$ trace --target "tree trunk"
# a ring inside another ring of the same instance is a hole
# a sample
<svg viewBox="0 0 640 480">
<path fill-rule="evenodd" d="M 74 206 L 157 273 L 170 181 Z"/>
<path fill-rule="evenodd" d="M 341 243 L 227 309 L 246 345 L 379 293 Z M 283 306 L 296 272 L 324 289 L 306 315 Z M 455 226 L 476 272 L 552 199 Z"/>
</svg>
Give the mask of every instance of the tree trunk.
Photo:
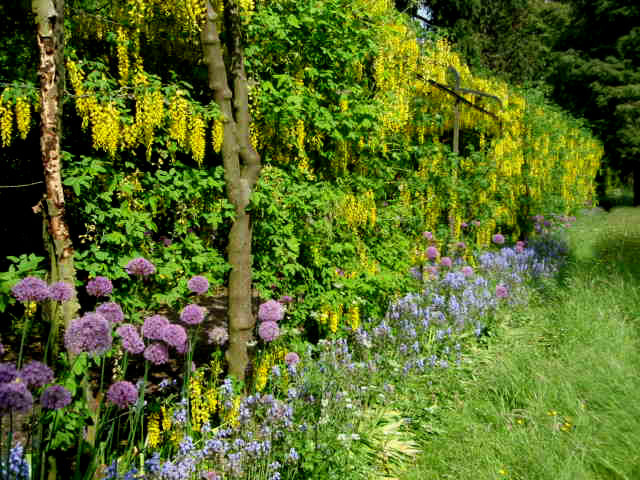
<svg viewBox="0 0 640 480">
<path fill-rule="evenodd" d="M 222 113 L 225 126 L 222 149 L 227 195 L 235 210 L 235 216 L 229 237 L 228 257 L 231 268 L 229 279 L 229 345 L 226 354 L 230 374 L 244 381 L 246 368 L 249 361 L 247 345 L 252 339 L 255 320 L 252 310 L 251 248 L 252 238 L 251 218 L 247 210 L 251 193 L 258 179 L 261 167 L 260 157 L 251 144 L 249 136 L 250 120 L 248 98 L 248 87 L 244 64 L 238 5 L 232 2 L 225 6 L 229 21 L 229 51 L 232 61 L 233 92 L 231 89 L 223 55 L 223 50 L 216 24 L 217 16 L 210 2 L 206 0 L 207 16 L 201 36 L 205 61 L 208 66 L 209 86 Z"/>
<path fill-rule="evenodd" d="M 640 206 L 640 159 L 636 159 L 633 168 L 634 168 L 633 175 L 633 206 Z"/>
<path fill-rule="evenodd" d="M 64 64 L 63 60 L 64 38 L 63 34 L 64 24 L 64 0 L 32 0 L 32 8 L 36 16 L 37 40 L 40 56 L 39 70 L 41 105 L 40 119 L 41 129 L 40 141 L 46 193 L 42 206 L 45 242 L 51 259 L 50 282 L 64 281 L 75 286 L 75 272 L 73 262 L 73 248 L 68 228 L 64 216 L 65 206 L 61 176 L 61 133 L 62 99 L 64 80 Z M 68 324 L 78 310 L 78 304 L 75 297 L 58 309 L 52 304 L 47 312 L 51 325 L 54 347 L 59 326 Z"/>
</svg>

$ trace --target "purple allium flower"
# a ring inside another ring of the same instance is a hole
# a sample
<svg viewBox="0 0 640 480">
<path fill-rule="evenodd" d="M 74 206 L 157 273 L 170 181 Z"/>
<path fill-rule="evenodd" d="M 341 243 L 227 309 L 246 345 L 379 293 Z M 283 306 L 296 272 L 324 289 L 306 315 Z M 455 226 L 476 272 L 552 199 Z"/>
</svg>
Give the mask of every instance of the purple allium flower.
<svg viewBox="0 0 640 480">
<path fill-rule="evenodd" d="M 268 301 L 263 303 L 259 306 L 258 317 L 260 321 L 265 322 L 277 322 L 281 320 L 284 316 L 284 309 L 281 303 L 277 301 L 273 300 Z"/>
<path fill-rule="evenodd" d="M 495 244 L 500 245 L 504 244 L 505 240 L 504 236 L 502 234 L 498 233 L 492 236 L 492 240 Z"/>
<path fill-rule="evenodd" d="M 433 235 L 432 232 L 428 231 L 426 231 L 422 233 L 423 238 L 430 241 L 431 240 L 433 239 Z"/>
<path fill-rule="evenodd" d="M 519 242 L 516 242 L 515 251 L 518 253 L 522 253 L 524 250 L 525 246 L 525 242 L 521 241 L 517 241 Z"/>
<path fill-rule="evenodd" d="M 134 354 L 139 354 L 143 352 L 146 347 L 135 326 L 131 324 L 121 324 L 116 330 L 116 334 L 121 337 L 122 345 L 127 352 Z"/>
<path fill-rule="evenodd" d="M 461 250 L 465 250 L 467 247 L 466 243 L 462 241 L 456 243 L 456 247 Z"/>
<path fill-rule="evenodd" d="M 284 360 L 287 365 L 296 365 L 300 360 L 299 355 L 295 352 L 288 352 L 285 356 Z"/>
<path fill-rule="evenodd" d="M 180 318 L 183 323 L 190 325 L 195 325 L 200 324 L 204 320 L 205 312 L 204 308 L 196 304 L 188 304 L 183 310 L 180 315 Z"/>
<path fill-rule="evenodd" d="M 18 380 L 0 384 L 0 412 L 5 413 L 11 411 L 22 412 L 26 412 L 33 406 L 33 398 L 26 385 L 22 382 Z"/>
<path fill-rule="evenodd" d="M 50 298 L 55 301 L 62 303 L 70 300 L 73 296 L 74 292 L 74 288 L 69 284 L 61 281 L 53 284 L 49 287 L 50 291 Z"/>
<path fill-rule="evenodd" d="M 276 322 L 272 321 L 265 321 L 260 324 L 258 331 L 259 337 L 266 342 L 270 342 L 274 340 L 278 337 L 280 333 L 279 328 Z"/>
<path fill-rule="evenodd" d="M 5 362 L 6 363 L 0 363 L 0 383 L 4 383 L 11 382 L 18 377 L 18 370 L 14 364 Z"/>
<path fill-rule="evenodd" d="M 160 237 L 160 242 L 164 245 L 162 246 L 168 247 L 172 245 L 172 239 L 163 235 L 163 236 Z"/>
<path fill-rule="evenodd" d="M 495 293 L 497 298 L 507 298 L 509 294 L 508 290 L 506 286 L 502 284 L 500 284 L 496 286 L 496 288 Z"/>
<path fill-rule="evenodd" d="M 3 355 L 5 353 L 5 349 L 3 344 L 1 342 L 0 345 L 0 355 Z"/>
<path fill-rule="evenodd" d="M 284 304 L 289 304 L 293 302 L 293 297 L 289 295 L 283 295 L 278 301 L 279 303 Z"/>
<path fill-rule="evenodd" d="M 125 268 L 126 272 L 131 275 L 144 276 L 148 276 L 153 274 L 156 272 L 156 268 L 151 262 L 146 259 L 142 257 L 138 257 L 129 261 Z"/>
<path fill-rule="evenodd" d="M 35 302 L 43 301 L 50 298 L 50 290 L 46 282 L 36 277 L 26 277 L 18 282 L 17 284 L 12 287 L 12 293 L 17 300 L 24 302 L 37 301 Z"/>
<path fill-rule="evenodd" d="M 44 409 L 60 409 L 70 404 L 71 400 L 71 393 L 65 388 L 60 385 L 52 385 L 43 392 L 40 398 L 40 402 Z"/>
<path fill-rule="evenodd" d="M 461 271 L 464 275 L 466 277 L 473 275 L 473 271 L 474 272 L 472 267 L 467 265 L 462 268 Z"/>
<path fill-rule="evenodd" d="M 167 363 L 169 359 L 169 353 L 168 348 L 165 344 L 157 342 L 150 345 L 144 350 L 144 358 L 155 365 L 159 365 Z"/>
<path fill-rule="evenodd" d="M 209 343 L 212 343 L 220 346 L 225 344 L 228 340 L 229 335 L 228 334 L 227 329 L 223 327 L 218 326 L 211 329 L 208 334 L 209 339 Z"/>
<path fill-rule="evenodd" d="M 440 263 L 441 266 L 445 268 L 451 268 L 452 264 L 452 261 L 450 257 L 442 257 Z"/>
<path fill-rule="evenodd" d="M 94 355 L 103 353 L 111 348 L 112 342 L 112 336 L 109 322 L 103 316 L 98 313 L 88 313 L 81 317 L 71 321 L 65 333 L 64 339 L 66 348 L 72 353 L 77 354 L 84 352 Z"/>
<path fill-rule="evenodd" d="M 203 276 L 198 276 L 193 277 L 189 280 L 187 285 L 190 290 L 195 293 L 201 295 L 207 292 L 209 288 L 209 283 L 207 279 Z"/>
<path fill-rule="evenodd" d="M 118 381 L 110 386 L 107 392 L 107 397 L 108 401 L 123 409 L 136 403 L 138 396 L 138 391 L 135 385 L 128 381 Z"/>
<path fill-rule="evenodd" d="M 462 228 L 468 228 L 469 224 L 466 222 L 462 222 L 461 225 Z"/>
<path fill-rule="evenodd" d="M 186 346 L 187 340 L 187 334 L 185 330 L 181 325 L 173 324 L 169 324 L 162 328 L 161 332 L 162 338 L 167 344 L 175 348 L 179 351 L 185 351 L 183 350 Z"/>
<path fill-rule="evenodd" d="M 431 260 L 435 260 L 439 254 L 437 247 L 431 246 L 429 247 L 428 247 L 426 251 L 428 259 Z"/>
<path fill-rule="evenodd" d="M 168 318 L 162 315 L 154 315 L 145 319 L 142 329 L 142 333 L 144 337 L 149 339 L 156 340 L 163 340 L 162 330 L 170 324 Z"/>
<path fill-rule="evenodd" d="M 54 374 L 51 368 L 39 361 L 31 361 L 20 370 L 19 376 L 27 386 L 37 387 L 41 387 L 49 383 L 52 383 L 54 379 Z"/>
<path fill-rule="evenodd" d="M 108 296 L 112 293 L 113 287 L 112 283 L 107 277 L 99 276 L 89 281 L 86 287 L 87 293 L 90 295 L 98 297 Z"/>
<path fill-rule="evenodd" d="M 120 305 L 114 302 L 108 302 L 100 305 L 96 308 L 96 312 L 102 315 L 105 319 L 111 323 L 121 323 L 124 319 L 124 314 Z"/>
<path fill-rule="evenodd" d="M 549 220 L 545 220 L 543 223 L 543 224 L 545 227 L 549 227 L 551 226 L 551 222 Z"/>
</svg>

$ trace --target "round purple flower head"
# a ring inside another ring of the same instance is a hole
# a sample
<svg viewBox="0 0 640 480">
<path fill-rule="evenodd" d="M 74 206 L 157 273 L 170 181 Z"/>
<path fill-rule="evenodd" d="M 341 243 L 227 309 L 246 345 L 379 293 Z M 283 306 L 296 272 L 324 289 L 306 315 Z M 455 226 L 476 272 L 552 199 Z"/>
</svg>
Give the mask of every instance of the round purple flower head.
<svg viewBox="0 0 640 480">
<path fill-rule="evenodd" d="M 467 247 L 466 243 L 461 241 L 456 243 L 456 247 L 461 250 L 465 250 Z"/>
<path fill-rule="evenodd" d="M 300 360 L 299 355 L 295 352 L 288 352 L 285 356 L 284 360 L 287 365 L 296 365 Z"/>
<path fill-rule="evenodd" d="M 59 409 L 63 408 L 71 403 L 71 393 L 65 388 L 60 385 L 52 385 L 43 392 L 40 398 L 40 402 L 43 408 L 50 409 Z"/>
<path fill-rule="evenodd" d="M 50 290 L 45 281 L 35 277 L 26 277 L 18 282 L 17 284 L 12 287 L 12 293 L 16 299 L 17 299 L 21 302 L 25 302 L 36 301 L 36 302 L 43 301 L 50 298 Z"/>
<path fill-rule="evenodd" d="M 289 295 L 283 295 L 278 301 L 279 303 L 284 304 L 289 304 L 293 302 L 293 297 Z"/>
<path fill-rule="evenodd" d="M 114 302 L 108 302 L 100 305 L 96 308 L 96 312 L 100 314 L 111 323 L 121 323 L 124 319 L 124 314 L 120 305 Z"/>
<path fill-rule="evenodd" d="M 472 267 L 467 265 L 462 268 L 461 271 L 465 277 L 467 277 L 473 275 L 474 271 Z"/>
<path fill-rule="evenodd" d="M 200 324 L 204 320 L 205 312 L 204 308 L 196 304 L 188 304 L 183 310 L 180 315 L 180 318 L 183 323 L 190 325 L 195 325 Z"/>
<path fill-rule="evenodd" d="M 135 385 L 128 381 L 118 381 L 110 386 L 107 392 L 107 400 L 120 408 L 124 409 L 136 403 L 138 396 L 138 392 Z"/>
<path fill-rule="evenodd" d="M 74 288 L 69 284 L 65 282 L 56 282 L 50 286 L 50 298 L 55 301 L 62 303 L 70 300 L 73 296 L 74 292 Z"/>
<path fill-rule="evenodd" d="M 263 303 L 259 306 L 258 317 L 261 322 L 277 322 L 281 320 L 284 316 L 284 309 L 281 303 L 275 300 L 270 300 Z"/>
<path fill-rule="evenodd" d="M 432 232 L 428 231 L 426 231 L 422 233 L 423 238 L 429 241 L 433 239 L 433 235 Z"/>
<path fill-rule="evenodd" d="M 87 293 L 92 296 L 101 297 L 110 295 L 112 293 L 113 287 L 112 283 L 107 277 L 99 276 L 89 281 L 86 287 Z"/>
<path fill-rule="evenodd" d="M 452 264 L 452 261 L 450 257 L 442 257 L 440 263 L 441 266 L 445 268 L 451 268 Z"/>
<path fill-rule="evenodd" d="M 495 293 L 497 298 L 507 298 L 509 294 L 507 287 L 504 285 L 500 284 L 496 286 L 496 288 Z"/>
<path fill-rule="evenodd" d="M 276 322 L 270 321 L 265 321 L 260 324 L 258 331 L 259 337 L 266 342 L 270 342 L 276 339 L 280 334 L 279 328 Z"/>
<path fill-rule="evenodd" d="M 429 260 L 435 260 L 439 254 L 439 253 L 436 247 L 432 246 L 431 246 L 427 248 L 426 253 Z"/>
<path fill-rule="evenodd" d="M 127 352 L 134 354 L 139 354 L 143 352 L 146 347 L 135 326 L 131 324 L 121 324 L 116 330 L 116 334 L 121 337 L 122 345 Z"/>
<path fill-rule="evenodd" d="M 195 293 L 201 295 L 207 292 L 209 288 L 209 283 L 207 279 L 203 276 L 194 276 L 189 280 L 187 285 L 190 290 Z"/>
<path fill-rule="evenodd" d="M 185 329 L 181 325 L 173 324 L 167 324 L 162 330 L 162 339 L 169 345 L 175 348 L 179 351 L 183 352 L 187 342 L 187 335 Z"/>
<path fill-rule="evenodd" d="M 462 228 L 468 228 L 469 224 L 466 222 L 462 222 L 461 225 Z"/>
<path fill-rule="evenodd" d="M 31 361 L 22 368 L 19 374 L 20 377 L 27 386 L 37 387 L 41 387 L 54 381 L 54 374 L 51 368 L 39 361 Z"/>
<path fill-rule="evenodd" d="M 142 329 L 142 333 L 144 337 L 149 339 L 156 340 L 162 340 L 163 336 L 162 332 L 164 328 L 170 324 L 169 320 L 165 316 L 161 315 L 154 315 L 145 319 Z"/>
<path fill-rule="evenodd" d="M 26 412 L 33 406 L 33 398 L 26 385 L 20 381 L 12 381 L 12 382 L 0 384 L 0 412 L 6 413 L 10 411 L 21 412 Z"/>
<path fill-rule="evenodd" d="M 209 339 L 209 343 L 212 343 L 218 345 L 223 345 L 227 342 L 229 337 L 228 334 L 227 329 L 223 327 L 218 326 L 211 329 L 208 334 Z"/>
<path fill-rule="evenodd" d="M 169 359 L 169 353 L 168 348 L 165 344 L 161 343 L 153 343 L 146 348 L 144 352 L 144 358 L 155 365 L 159 365 L 167 363 Z"/>
<path fill-rule="evenodd" d="M 151 262 L 146 259 L 142 257 L 138 257 L 129 261 L 125 268 L 128 274 L 132 275 L 143 276 L 148 276 L 153 274 L 156 272 L 156 268 Z"/>
<path fill-rule="evenodd" d="M 525 243 L 522 241 L 517 241 L 516 243 L 515 250 L 517 253 L 521 253 L 523 252 L 525 247 Z"/>
<path fill-rule="evenodd" d="M 15 365 L 11 363 L 5 363 L 0 363 L 0 383 L 7 383 L 12 381 L 18 377 L 18 371 Z"/>
<path fill-rule="evenodd" d="M 65 333 L 64 339 L 66 348 L 72 353 L 77 354 L 84 352 L 94 355 L 101 354 L 110 349 L 112 344 L 112 336 L 109 322 L 101 315 L 97 313 L 87 313 L 82 317 L 71 321 Z"/>
<path fill-rule="evenodd" d="M 495 244 L 500 245 L 504 244 L 505 240 L 504 236 L 502 234 L 498 233 L 492 236 L 492 240 Z"/>
</svg>

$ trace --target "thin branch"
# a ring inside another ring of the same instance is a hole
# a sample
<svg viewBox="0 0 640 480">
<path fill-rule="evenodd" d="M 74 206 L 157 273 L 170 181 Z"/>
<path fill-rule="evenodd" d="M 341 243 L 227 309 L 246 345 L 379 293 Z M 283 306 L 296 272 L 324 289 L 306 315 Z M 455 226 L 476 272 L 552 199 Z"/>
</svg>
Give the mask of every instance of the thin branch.
<svg viewBox="0 0 640 480">
<path fill-rule="evenodd" d="M 0 189 L 4 189 L 17 188 L 27 187 L 45 183 L 42 181 L 39 181 L 35 182 L 26 184 L 18 185 L 0 185 Z"/>
</svg>

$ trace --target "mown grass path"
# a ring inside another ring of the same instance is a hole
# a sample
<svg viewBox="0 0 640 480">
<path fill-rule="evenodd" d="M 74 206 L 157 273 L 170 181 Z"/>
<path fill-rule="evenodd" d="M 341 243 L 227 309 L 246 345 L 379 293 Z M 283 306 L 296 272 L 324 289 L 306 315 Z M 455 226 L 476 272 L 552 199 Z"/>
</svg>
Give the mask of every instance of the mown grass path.
<svg viewBox="0 0 640 480">
<path fill-rule="evenodd" d="M 640 479 L 640 208 L 585 214 L 568 232 L 572 256 L 560 283 L 549 287 L 534 304 L 510 313 L 487 345 L 472 353 L 468 372 L 456 376 L 443 389 L 453 393 L 432 408 L 434 430 L 423 432 L 422 453 L 415 468 L 401 477 L 406 480 L 421 479 L 521 479 L 525 480 Z"/>
</svg>

